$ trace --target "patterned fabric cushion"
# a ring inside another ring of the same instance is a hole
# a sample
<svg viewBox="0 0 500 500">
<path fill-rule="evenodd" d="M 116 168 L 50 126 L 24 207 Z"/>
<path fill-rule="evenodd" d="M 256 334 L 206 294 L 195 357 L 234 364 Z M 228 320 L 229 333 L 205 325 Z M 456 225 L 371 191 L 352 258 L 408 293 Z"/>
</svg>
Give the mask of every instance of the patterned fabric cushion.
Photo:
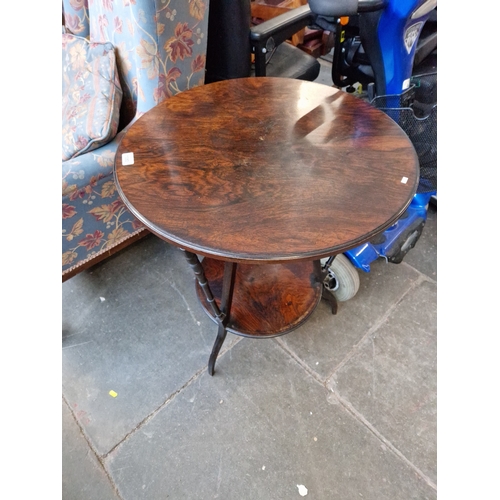
<svg viewBox="0 0 500 500">
<path fill-rule="evenodd" d="M 84 38 L 67 33 L 62 33 L 62 160 L 65 161 L 86 152 L 96 149 L 110 142 L 116 135 L 118 128 L 120 107 L 122 99 L 122 91 L 117 70 L 114 48 L 111 43 L 91 43 Z"/>
<path fill-rule="evenodd" d="M 64 17 L 64 25 L 67 29 L 67 30 L 73 34 L 88 38 L 89 34 L 89 9 L 88 0 L 63 0 L 62 5 L 62 9 Z"/>
</svg>

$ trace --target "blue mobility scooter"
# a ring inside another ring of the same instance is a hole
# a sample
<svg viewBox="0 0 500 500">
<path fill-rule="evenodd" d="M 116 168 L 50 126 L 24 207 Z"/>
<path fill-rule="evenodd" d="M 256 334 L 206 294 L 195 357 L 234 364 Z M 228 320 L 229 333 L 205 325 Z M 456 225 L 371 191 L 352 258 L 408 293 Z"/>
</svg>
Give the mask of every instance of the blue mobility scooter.
<svg viewBox="0 0 500 500">
<path fill-rule="evenodd" d="M 412 142 L 419 158 L 420 168 L 420 180 L 417 192 L 405 213 L 395 224 L 367 243 L 321 262 L 328 274 L 324 286 L 340 301 L 346 301 L 353 297 L 359 289 L 358 269 L 369 273 L 371 263 L 381 257 L 392 263 L 400 263 L 419 238 L 426 222 L 429 203 L 437 202 L 437 0 L 309 0 L 309 6 L 314 15 L 315 26 L 335 32 L 335 43 L 333 51 L 332 76 L 333 84 L 366 100 L 376 107 L 382 110 L 401 126 Z"/>
</svg>

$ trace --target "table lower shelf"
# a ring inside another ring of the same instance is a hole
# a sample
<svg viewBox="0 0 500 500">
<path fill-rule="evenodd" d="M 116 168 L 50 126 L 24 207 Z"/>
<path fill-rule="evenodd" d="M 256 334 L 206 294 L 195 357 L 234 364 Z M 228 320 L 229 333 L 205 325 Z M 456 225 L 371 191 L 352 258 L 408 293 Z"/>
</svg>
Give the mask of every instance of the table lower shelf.
<svg viewBox="0 0 500 500">
<path fill-rule="evenodd" d="M 237 265 L 230 315 L 226 327 L 227 331 L 240 336 L 269 338 L 286 334 L 303 324 L 312 313 L 320 301 L 322 294 L 322 285 L 315 273 L 313 261 L 282 264 L 265 264 L 259 265 L 241 264 Z M 201 263 L 216 303 L 220 307 L 225 262 L 216 259 L 206 258 Z M 201 287 L 196 283 L 197 295 L 205 311 L 213 321 L 217 321 Z"/>
</svg>

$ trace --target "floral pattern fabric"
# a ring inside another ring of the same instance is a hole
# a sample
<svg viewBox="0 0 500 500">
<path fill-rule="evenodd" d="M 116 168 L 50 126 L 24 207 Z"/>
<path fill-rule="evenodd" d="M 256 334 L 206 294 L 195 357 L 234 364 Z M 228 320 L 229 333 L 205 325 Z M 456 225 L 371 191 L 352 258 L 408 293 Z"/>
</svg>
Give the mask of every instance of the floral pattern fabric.
<svg viewBox="0 0 500 500">
<path fill-rule="evenodd" d="M 124 242 L 143 228 L 140 222 L 128 211 L 118 194 L 113 176 L 115 155 L 120 140 L 127 127 L 141 115 L 163 100 L 180 92 L 204 83 L 204 77 L 208 15 L 208 0 L 87 0 L 63 0 L 64 16 L 67 30 L 75 34 L 86 33 L 86 22 L 91 43 L 110 43 L 114 46 L 121 87 L 123 92 L 118 135 L 105 146 L 62 162 L 62 248 L 63 274 Z M 82 28 L 78 33 L 71 27 Z M 73 16 L 78 15 L 78 22 Z"/>
<path fill-rule="evenodd" d="M 119 120 L 119 112 L 122 99 L 122 93 L 116 66 L 114 49 L 111 43 L 91 43 L 84 38 L 69 34 L 62 34 L 62 160 L 65 161 L 85 152 L 96 149 L 112 140 L 117 132 Z"/>
<path fill-rule="evenodd" d="M 68 31 L 74 34 L 83 37 L 88 37 L 89 31 L 88 0 L 63 0 L 63 14 L 64 24 Z"/>
</svg>

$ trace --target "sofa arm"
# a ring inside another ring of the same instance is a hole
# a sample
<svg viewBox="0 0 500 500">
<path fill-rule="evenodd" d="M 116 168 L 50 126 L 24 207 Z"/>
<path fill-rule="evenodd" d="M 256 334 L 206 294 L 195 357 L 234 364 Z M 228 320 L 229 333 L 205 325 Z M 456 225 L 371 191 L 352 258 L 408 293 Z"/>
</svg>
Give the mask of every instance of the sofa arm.
<svg viewBox="0 0 500 500">
<path fill-rule="evenodd" d="M 113 177 L 116 152 L 119 144 L 128 126 L 106 145 L 62 163 L 62 263 L 63 281 L 134 241 L 140 233 L 146 234 L 142 224 L 128 211 L 120 197 Z"/>
</svg>

